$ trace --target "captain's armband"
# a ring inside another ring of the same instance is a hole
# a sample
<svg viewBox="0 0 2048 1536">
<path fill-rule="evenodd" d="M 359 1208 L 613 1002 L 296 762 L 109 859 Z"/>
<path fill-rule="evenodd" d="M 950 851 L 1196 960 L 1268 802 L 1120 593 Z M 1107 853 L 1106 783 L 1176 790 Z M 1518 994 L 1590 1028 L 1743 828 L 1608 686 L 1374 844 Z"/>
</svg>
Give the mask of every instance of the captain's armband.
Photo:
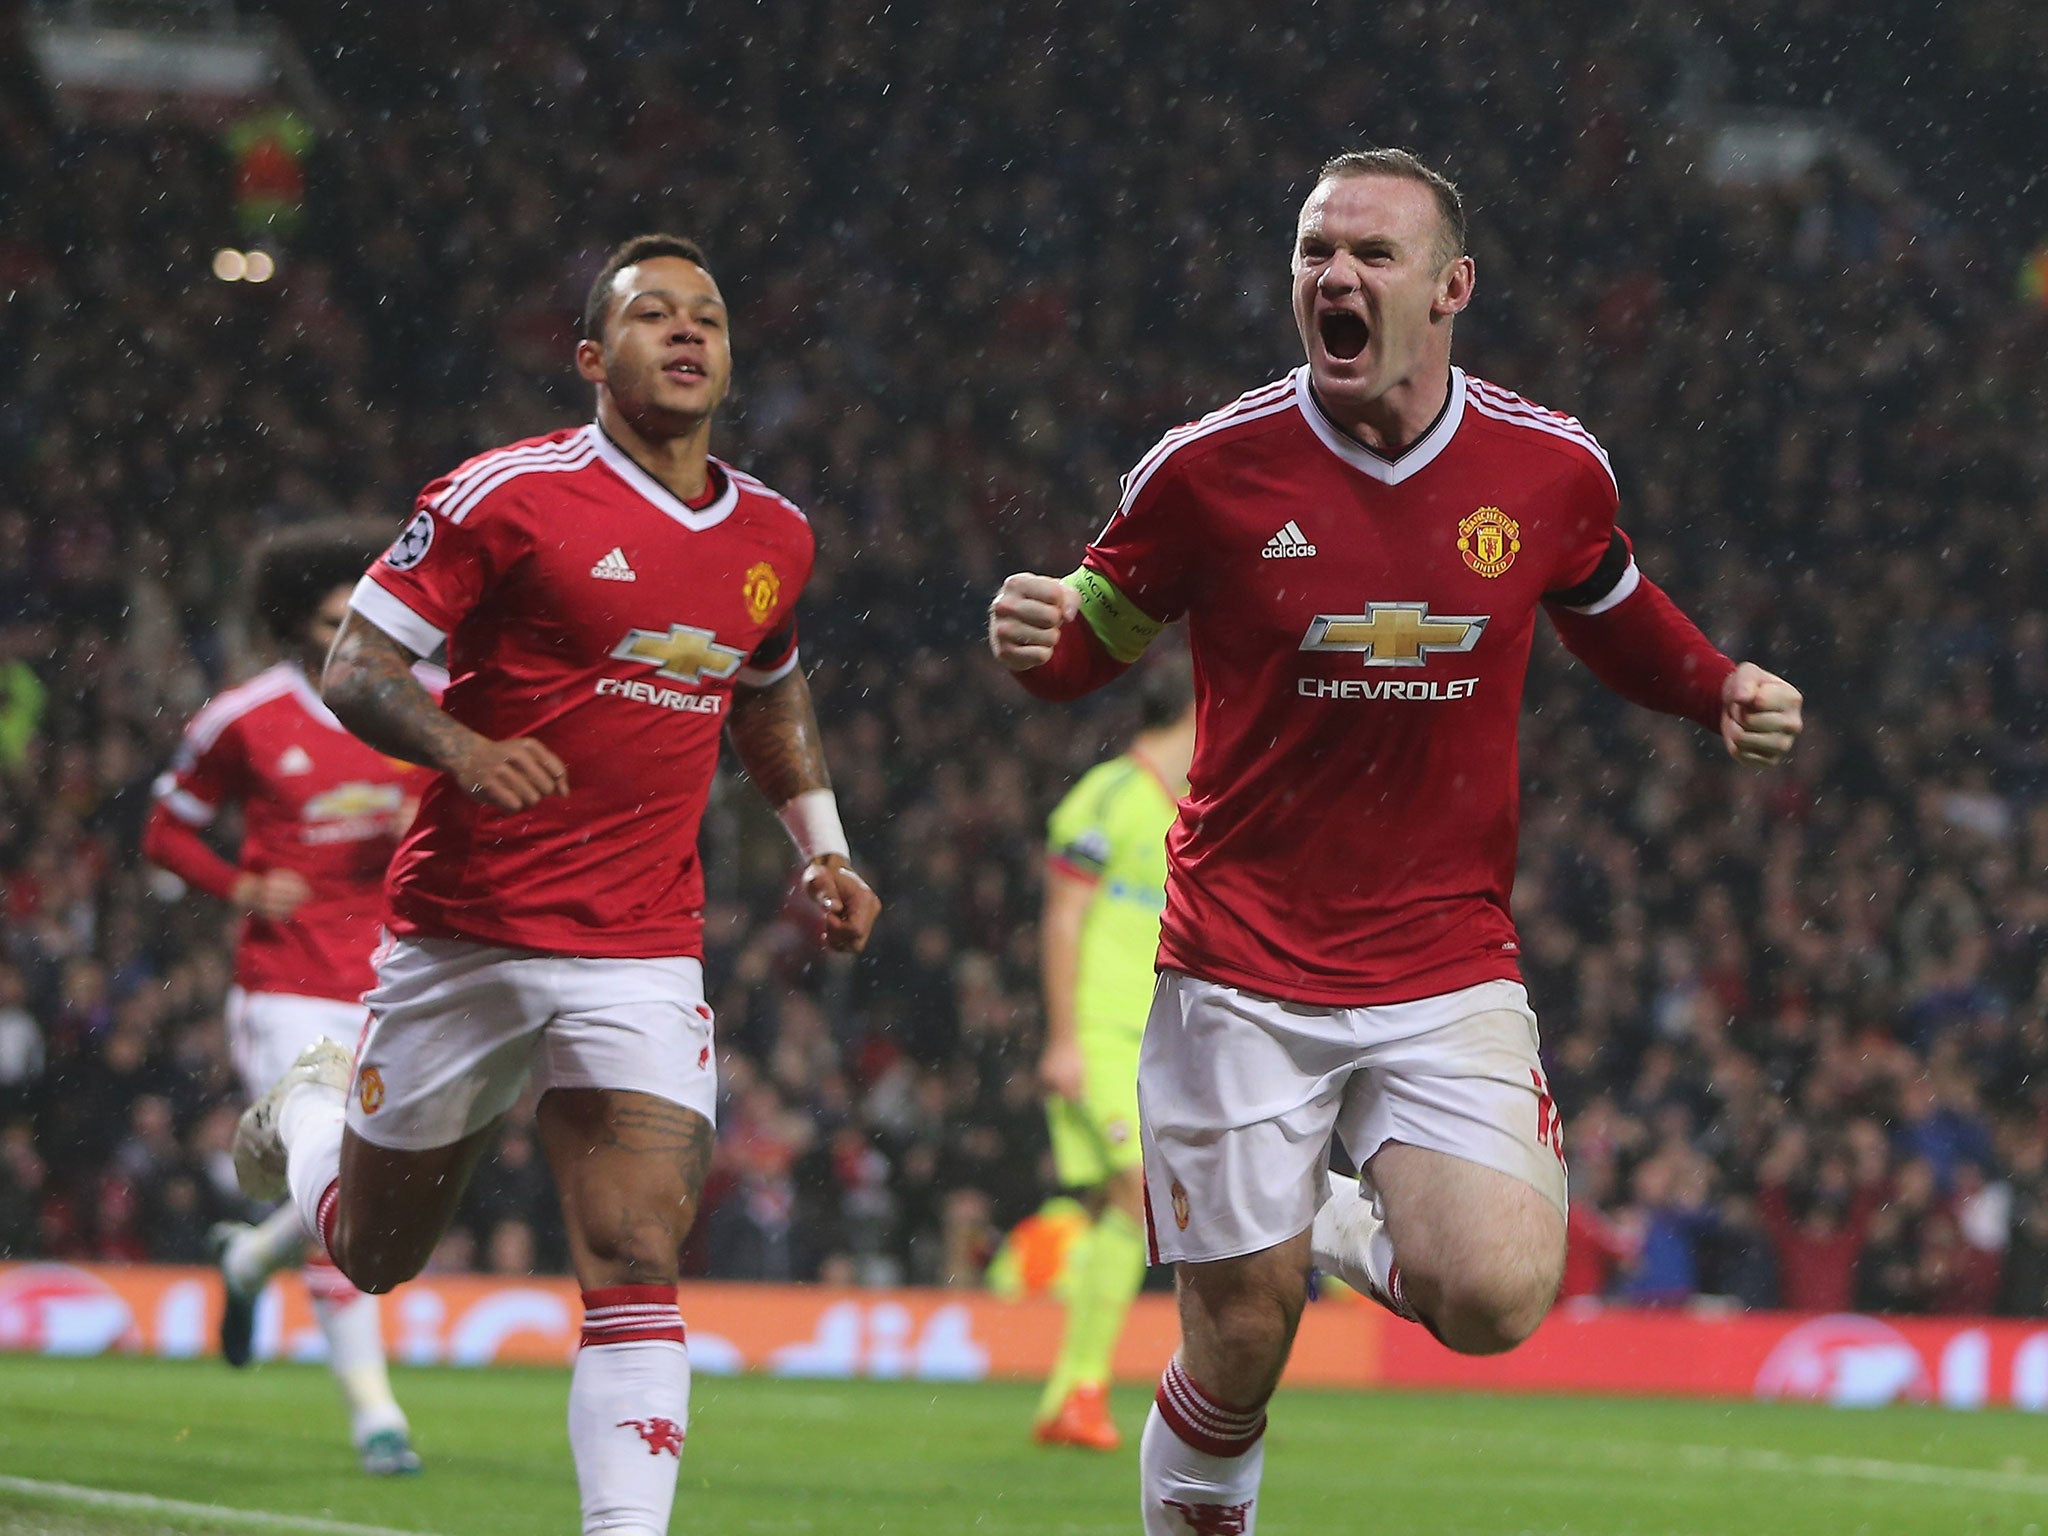
<svg viewBox="0 0 2048 1536">
<path fill-rule="evenodd" d="M 1166 625 L 1146 615 L 1105 576 L 1084 566 L 1062 579 L 1079 594 L 1081 612 L 1110 656 L 1122 664 L 1137 662 L 1151 642 L 1162 632 Z"/>
</svg>

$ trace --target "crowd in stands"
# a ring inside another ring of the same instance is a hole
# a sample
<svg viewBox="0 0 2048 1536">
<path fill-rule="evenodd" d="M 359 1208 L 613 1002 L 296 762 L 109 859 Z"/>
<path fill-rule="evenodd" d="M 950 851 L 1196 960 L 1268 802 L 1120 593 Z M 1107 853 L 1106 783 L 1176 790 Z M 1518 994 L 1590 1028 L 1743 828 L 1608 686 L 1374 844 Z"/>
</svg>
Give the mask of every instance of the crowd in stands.
<svg viewBox="0 0 2048 1536">
<path fill-rule="evenodd" d="M 1445 165 L 1468 195 L 1480 292 L 1457 343 L 1465 368 L 1582 418 L 1612 453 L 1638 558 L 1723 645 L 1803 687 L 1810 731 L 1784 772 L 1739 771 L 1693 725 L 1629 710 L 1544 640 L 1529 683 L 1519 927 L 1573 1170 L 1571 1294 L 1670 1304 L 1708 1293 L 1758 1307 L 2048 1313 L 2048 324 L 2014 294 L 2020 255 L 2047 232 L 1928 190 L 1941 168 L 1894 146 L 1895 179 L 1825 158 L 1796 179 L 1729 188 L 1708 177 L 1694 93 L 1742 87 L 1761 33 L 1859 8 L 1759 0 L 1686 32 L 1651 3 L 1385 7 L 1338 18 L 1326 9 L 1221 5 L 754 6 L 735 0 L 440 0 L 401 7 L 283 7 L 326 103 L 304 148 L 303 187 L 254 211 L 238 199 L 227 139 L 168 111 L 126 124 L 74 119 L 12 46 L 0 51 L 0 449 L 0 1256 L 200 1262 L 208 1223 L 239 1207 L 226 1151 L 238 1106 L 221 1029 L 234 915 L 148 871 L 136 852 L 151 785 L 194 709 L 253 665 L 240 567 L 263 531 L 339 511 L 402 523 L 417 487 L 478 449 L 582 419 L 590 404 L 568 364 L 583 291 L 610 244 L 651 227 L 699 237 L 734 308 L 738 390 L 713 446 L 808 509 L 821 547 L 802 637 L 851 840 L 888 905 L 868 956 L 825 957 L 790 892 L 788 847 L 747 793 L 720 791 L 707 824 L 709 954 L 723 1073 L 718 1165 L 687 1268 L 732 1277 L 976 1284 L 1001 1234 L 1051 1192 L 1037 1092 L 1036 920 L 1043 818 L 1066 785 L 1135 723 L 1117 690 L 1067 712 L 1032 703 L 985 656 L 982 611 L 1007 571 L 1071 569 L 1127 468 L 1165 429 L 1279 375 L 1297 359 L 1285 291 L 1291 217 L 1320 159 L 1363 142 L 1400 142 Z M 563 1241 L 527 1106 L 515 1112 L 436 1264 L 506 1272 L 563 1267 Z M 1833 69 L 1845 122 L 1884 78 L 1860 52 L 1773 55 L 1806 101 Z M 279 262 L 268 284 L 216 282 L 215 248 L 263 242 Z M 2003 0 L 1958 6 L 1957 57 L 1996 32 Z M 2041 40 L 1997 61 L 2024 85 Z"/>
</svg>

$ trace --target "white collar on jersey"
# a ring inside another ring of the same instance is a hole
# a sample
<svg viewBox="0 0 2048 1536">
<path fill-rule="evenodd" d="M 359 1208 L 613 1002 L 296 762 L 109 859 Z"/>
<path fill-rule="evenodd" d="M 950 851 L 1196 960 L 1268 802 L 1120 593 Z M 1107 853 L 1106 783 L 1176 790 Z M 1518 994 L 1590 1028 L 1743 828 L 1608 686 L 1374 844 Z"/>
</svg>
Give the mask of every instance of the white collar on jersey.
<svg viewBox="0 0 2048 1536">
<path fill-rule="evenodd" d="M 324 702 L 306 673 L 296 662 L 284 661 L 276 664 L 275 670 L 283 675 L 291 692 L 305 710 L 316 720 L 335 731 L 346 734 L 346 729 Z"/>
<path fill-rule="evenodd" d="M 724 481 L 724 490 L 703 509 L 693 509 L 641 466 L 594 421 L 587 429 L 597 445 L 598 456 L 633 490 L 658 511 L 693 531 L 704 531 L 725 520 L 738 505 L 738 488 L 733 474 L 721 464 L 719 468 Z"/>
<path fill-rule="evenodd" d="M 1457 431 L 1464 412 L 1466 397 L 1465 374 L 1453 366 L 1447 404 L 1432 427 L 1419 439 L 1391 460 L 1357 443 L 1329 420 L 1311 390 L 1307 365 L 1294 371 L 1295 394 L 1300 412 L 1322 443 L 1354 469 L 1385 485 L 1399 484 L 1428 466 L 1448 446 Z"/>
</svg>

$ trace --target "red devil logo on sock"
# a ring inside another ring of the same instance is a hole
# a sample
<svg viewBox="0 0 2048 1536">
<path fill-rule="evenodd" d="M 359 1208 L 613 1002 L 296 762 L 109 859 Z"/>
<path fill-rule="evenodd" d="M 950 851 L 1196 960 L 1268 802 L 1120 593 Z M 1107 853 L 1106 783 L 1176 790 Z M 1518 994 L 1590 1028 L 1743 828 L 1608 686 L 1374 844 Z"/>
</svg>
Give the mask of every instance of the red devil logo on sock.
<svg viewBox="0 0 2048 1536">
<path fill-rule="evenodd" d="M 650 1456 L 665 1452 L 679 1459 L 685 1436 L 683 1429 L 672 1420 L 664 1417 L 620 1421 L 615 1427 L 631 1427 L 647 1444 Z"/>
<path fill-rule="evenodd" d="M 1243 1536 L 1247 1530 L 1252 1501 L 1229 1505 L 1191 1504 L 1172 1499 L 1163 1499 L 1162 1503 L 1180 1513 L 1195 1536 Z"/>
</svg>

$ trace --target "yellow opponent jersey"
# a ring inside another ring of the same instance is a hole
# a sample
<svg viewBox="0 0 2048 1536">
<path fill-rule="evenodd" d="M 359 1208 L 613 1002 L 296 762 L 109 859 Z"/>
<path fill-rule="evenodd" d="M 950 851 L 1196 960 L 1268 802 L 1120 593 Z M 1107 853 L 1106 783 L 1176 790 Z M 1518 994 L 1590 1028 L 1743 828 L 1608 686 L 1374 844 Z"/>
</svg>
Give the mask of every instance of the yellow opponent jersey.
<svg viewBox="0 0 2048 1536">
<path fill-rule="evenodd" d="M 1167 873 L 1165 838 L 1177 815 L 1177 803 L 1155 773 L 1128 753 L 1090 769 L 1054 810 L 1049 820 L 1048 857 L 1057 868 L 1096 885 L 1082 928 L 1077 981 L 1077 1024 L 1084 1037 L 1096 1033 L 1141 1038 L 1152 998 Z"/>
</svg>

